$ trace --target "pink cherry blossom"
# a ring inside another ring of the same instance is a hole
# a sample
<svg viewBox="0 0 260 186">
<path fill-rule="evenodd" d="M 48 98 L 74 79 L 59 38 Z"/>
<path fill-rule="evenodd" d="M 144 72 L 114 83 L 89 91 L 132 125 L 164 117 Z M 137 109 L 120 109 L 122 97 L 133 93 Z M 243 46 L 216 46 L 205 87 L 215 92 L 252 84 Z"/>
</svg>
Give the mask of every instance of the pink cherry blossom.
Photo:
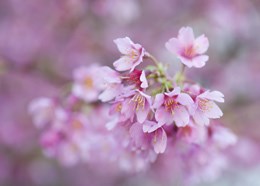
<svg viewBox="0 0 260 186">
<path fill-rule="evenodd" d="M 159 124 L 158 126 L 158 123 L 151 121 L 146 120 L 143 124 L 143 132 L 148 133 L 152 135 L 152 142 L 154 149 L 154 150 L 157 154 L 160 153 L 164 153 L 166 149 L 167 143 L 167 136 L 165 131 L 162 126 L 161 128 Z"/>
<path fill-rule="evenodd" d="M 105 102 L 110 101 L 120 94 L 123 88 L 123 86 L 121 83 L 121 81 L 120 74 L 109 67 L 105 66 L 103 67 L 101 67 L 99 72 L 102 74 L 102 79 L 105 89 L 98 97 L 102 102 Z"/>
<path fill-rule="evenodd" d="M 87 102 L 90 102 L 97 101 L 99 94 L 104 88 L 103 84 L 102 83 L 101 76 L 96 75 L 100 73 L 100 68 L 96 66 L 86 67 L 82 67 L 84 66 L 77 68 L 74 72 L 74 81 L 75 81 L 72 89 L 72 93 L 77 97 L 82 99 Z"/>
<path fill-rule="evenodd" d="M 193 101 L 189 95 L 185 93 L 181 93 L 180 87 L 175 87 L 174 90 L 168 93 L 161 93 L 156 95 L 154 102 L 153 107 L 156 108 L 155 114 L 155 118 L 158 122 L 159 125 L 167 124 L 168 125 L 173 123 L 173 120 L 178 127 L 179 127 L 187 125 L 189 122 L 189 113 L 186 108 L 185 106 L 190 106 L 193 102 Z"/>
<path fill-rule="evenodd" d="M 151 109 L 152 101 L 151 96 L 148 95 L 139 90 L 135 90 L 133 95 L 123 101 L 121 113 L 124 114 L 125 117 L 133 121 L 134 117 L 135 114 L 136 116 L 136 118 L 139 123 L 143 123 L 146 119 Z"/>
<path fill-rule="evenodd" d="M 183 140 L 188 143 L 201 144 L 205 143 L 208 138 L 208 130 L 205 126 L 201 126 L 195 125 L 190 119 L 189 125 L 188 125 L 184 127 L 180 127 L 177 133 L 177 138 Z"/>
<path fill-rule="evenodd" d="M 143 61 L 143 58 L 145 53 L 145 49 L 139 44 L 136 44 L 132 42 L 130 38 L 126 37 L 124 38 L 119 38 L 115 40 L 114 41 L 117 46 L 118 50 L 124 55 L 121 58 L 114 62 L 114 64 L 113 64 L 116 70 L 121 71 L 125 71 L 130 70 L 131 73 L 135 68 L 138 65 Z"/>
<path fill-rule="evenodd" d="M 213 141 L 217 146 L 218 147 L 224 149 L 228 147 L 229 146 L 233 145 L 237 142 L 237 138 L 235 134 L 227 128 L 226 128 L 222 126 L 217 123 L 214 123 L 211 127 L 212 132 L 212 136 L 211 136 Z"/>
<path fill-rule="evenodd" d="M 224 96 L 221 92 L 217 91 L 206 91 L 200 94 L 195 98 L 195 102 L 191 109 L 192 111 L 193 118 L 196 123 L 200 125 L 209 125 L 210 121 L 209 119 L 213 119 L 220 118 L 223 114 L 221 110 L 214 101 L 220 102 L 224 102 Z"/>
<path fill-rule="evenodd" d="M 167 143 L 167 137 L 166 133 L 163 128 L 159 128 L 153 131 L 145 132 L 144 134 L 142 126 L 151 126 L 156 125 L 156 123 L 151 121 L 147 121 L 147 119 L 143 124 L 137 123 L 133 124 L 130 129 L 130 134 L 135 143 L 136 146 L 142 149 L 147 149 L 151 148 L 153 149 L 155 153 L 160 154 L 158 153 L 162 153 L 165 151 Z"/>
<path fill-rule="evenodd" d="M 208 60 L 209 58 L 208 56 L 203 54 L 207 51 L 207 50 L 209 46 L 208 38 L 203 35 L 199 36 L 195 40 L 194 35 L 192 28 L 188 27 L 184 27 L 179 30 L 178 38 L 171 38 L 165 45 L 168 50 L 174 54 L 180 59 L 183 64 L 190 68 L 193 67 L 200 68 L 204 66 Z"/>
<path fill-rule="evenodd" d="M 32 116 L 33 122 L 38 128 L 42 128 L 43 127 L 53 119 L 56 107 L 56 105 L 53 99 L 42 97 L 43 98 L 38 98 L 32 101 L 29 106 L 29 112 Z"/>
</svg>

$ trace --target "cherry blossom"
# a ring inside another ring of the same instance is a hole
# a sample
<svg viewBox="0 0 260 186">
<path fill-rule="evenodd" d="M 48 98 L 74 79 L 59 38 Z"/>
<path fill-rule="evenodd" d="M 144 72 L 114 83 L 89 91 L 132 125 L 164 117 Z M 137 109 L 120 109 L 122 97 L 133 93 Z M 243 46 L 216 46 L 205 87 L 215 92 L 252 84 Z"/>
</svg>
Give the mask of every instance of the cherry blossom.
<svg viewBox="0 0 260 186">
<path fill-rule="evenodd" d="M 224 96 L 221 92 L 217 91 L 206 91 L 200 94 L 195 98 L 195 102 L 192 109 L 193 115 L 192 113 L 193 118 L 197 124 L 202 125 L 209 125 L 210 121 L 209 119 L 215 119 L 220 118 L 223 114 L 223 113 L 216 103 L 213 101 L 220 102 L 224 102 Z"/>
<path fill-rule="evenodd" d="M 189 122 L 189 113 L 185 106 L 190 106 L 193 102 L 193 101 L 189 95 L 185 93 L 181 93 L 180 87 L 176 87 L 173 91 L 166 93 L 162 94 L 162 93 L 156 95 L 154 102 L 153 107 L 156 108 L 155 114 L 155 118 L 158 122 L 159 125 L 167 124 L 168 125 L 173 123 L 174 122 L 178 127 L 187 125 Z"/>
<path fill-rule="evenodd" d="M 100 69 L 96 66 L 93 66 L 89 67 L 80 67 L 75 70 L 74 73 L 73 72 L 75 82 L 74 82 L 72 90 L 72 93 L 79 98 L 83 99 L 84 101 L 89 102 L 97 101 L 100 93 L 104 88 L 101 78 L 101 77 L 97 75 L 101 73 L 99 71 Z"/>
<path fill-rule="evenodd" d="M 135 44 L 130 38 L 126 37 L 124 38 L 119 38 L 115 40 L 114 41 L 114 42 L 117 46 L 118 49 L 123 55 L 120 59 L 114 62 L 113 64 L 116 70 L 121 71 L 125 71 L 130 70 L 130 72 L 134 70 L 136 66 L 143 62 L 143 58 L 145 54 L 145 49 L 139 44 Z"/>
<path fill-rule="evenodd" d="M 194 36 L 193 29 L 189 27 L 184 27 L 179 30 L 178 38 L 171 38 L 165 45 L 168 50 L 179 58 L 183 64 L 190 68 L 193 67 L 200 68 L 204 66 L 208 60 L 209 58 L 208 56 L 203 54 L 207 51 L 207 50 L 209 46 L 208 38 L 203 35 L 200 36 L 196 38 Z"/>
</svg>

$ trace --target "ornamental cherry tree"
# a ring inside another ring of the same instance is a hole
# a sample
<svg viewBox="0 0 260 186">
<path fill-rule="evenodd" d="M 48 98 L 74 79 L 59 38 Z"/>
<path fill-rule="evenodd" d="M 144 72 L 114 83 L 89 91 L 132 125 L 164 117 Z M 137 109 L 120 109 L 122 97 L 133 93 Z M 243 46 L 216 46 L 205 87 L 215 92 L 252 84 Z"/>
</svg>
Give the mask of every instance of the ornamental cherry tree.
<svg viewBox="0 0 260 186">
<path fill-rule="evenodd" d="M 71 91 L 64 97 L 56 98 L 40 98 L 33 101 L 29 107 L 29 111 L 36 126 L 42 130 L 41 143 L 45 154 L 50 157 L 54 157 L 68 166 L 79 162 L 98 163 L 114 162 L 120 170 L 135 171 L 145 170 L 153 164 L 159 157 L 164 158 L 164 154 L 175 152 L 174 159 L 186 157 L 190 161 L 181 161 L 183 167 L 190 167 L 188 173 L 198 174 L 198 170 L 206 170 L 210 169 L 217 175 L 224 166 L 210 163 L 215 157 L 223 157 L 223 150 L 236 142 L 236 136 L 228 129 L 223 126 L 218 120 L 223 114 L 216 102 L 224 103 L 224 95 L 218 91 L 211 91 L 188 79 L 184 73 L 186 68 L 199 68 L 204 67 L 209 58 L 206 54 L 209 44 L 207 37 L 203 35 L 196 38 L 191 27 L 182 27 L 176 38 L 171 38 L 165 45 L 167 50 L 178 58 L 182 64 L 181 70 L 174 75 L 168 74 L 166 65 L 160 62 L 141 45 L 136 43 L 127 37 L 115 39 L 114 42 L 121 54 L 120 58 L 113 63 L 113 68 L 105 66 L 80 67 L 74 71 L 74 80 Z M 203 153 L 208 163 L 200 164 L 197 157 Z M 196 164 L 196 169 L 191 165 Z"/>
</svg>

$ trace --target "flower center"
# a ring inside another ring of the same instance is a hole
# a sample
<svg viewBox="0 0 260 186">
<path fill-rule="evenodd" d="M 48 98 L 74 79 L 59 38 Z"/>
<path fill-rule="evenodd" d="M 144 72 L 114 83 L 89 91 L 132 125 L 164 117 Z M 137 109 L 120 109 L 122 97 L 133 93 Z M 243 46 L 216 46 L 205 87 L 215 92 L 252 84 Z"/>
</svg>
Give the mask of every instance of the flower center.
<svg viewBox="0 0 260 186">
<path fill-rule="evenodd" d="M 164 102 L 164 104 L 166 111 L 168 111 L 172 113 L 173 115 L 174 113 L 174 109 L 177 105 L 177 102 L 171 97 L 167 97 Z"/>
<path fill-rule="evenodd" d="M 208 111 L 213 107 L 213 103 L 210 101 L 206 99 L 199 99 L 198 102 L 198 106 L 200 110 L 206 112 L 204 111 Z"/>
<path fill-rule="evenodd" d="M 79 130 L 83 128 L 83 124 L 78 120 L 77 119 L 73 121 L 72 124 L 72 128 L 76 130 Z"/>
<path fill-rule="evenodd" d="M 84 86 L 89 89 L 92 88 L 93 88 L 93 79 L 89 77 L 86 77 L 83 82 Z"/>
<path fill-rule="evenodd" d="M 131 50 L 129 54 L 128 55 L 131 59 L 135 60 L 138 56 L 138 54 L 136 50 Z"/>
<path fill-rule="evenodd" d="M 135 94 L 135 96 L 130 100 L 134 101 L 135 104 L 134 108 L 135 108 L 137 112 L 141 106 L 142 109 L 144 109 L 145 105 L 145 100 L 144 96 L 143 96 L 140 94 Z"/>
<path fill-rule="evenodd" d="M 116 110 L 115 108 L 116 112 L 121 112 L 122 108 L 122 103 L 120 103 L 116 105 Z"/>
<path fill-rule="evenodd" d="M 188 46 L 190 47 L 185 48 L 184 52 L 184 56 L 190 59 L 190 58 L 194 57 L 196 53 L 195 54 L 195 50 L 193 46 Z"/>
</svg>

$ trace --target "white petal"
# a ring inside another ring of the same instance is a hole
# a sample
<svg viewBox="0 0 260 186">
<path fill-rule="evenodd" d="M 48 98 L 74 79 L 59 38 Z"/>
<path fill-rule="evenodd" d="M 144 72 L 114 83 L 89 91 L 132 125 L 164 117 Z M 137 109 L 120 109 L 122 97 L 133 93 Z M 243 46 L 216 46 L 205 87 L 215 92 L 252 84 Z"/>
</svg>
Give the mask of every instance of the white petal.
<svg viewBox="0 0 260 186">
<path fill-rule="evenodd" d="M 133 59 L 129 58 L 131 57 L 126 56 L 122 56 L 122 57 L 118 59 L 118 60 L 113 63 L 114 66 L 117 71 L 123 71 L 130 70 L 132 68 L 133 64 Z"/>
<path fill-rule="evenodd" d="M 209 45 L 209 42 L 207 37 L 204 36 L 206 35 L 202 35 L 200 36 L 197 38 L 196 38 L 195 42 L 194 47 L 196 51 L 196 53 L 201 54 L 205 53 L 208 49 Z"/>
<path fill-rule="evenodd" d="M 148 83 L 146 78 L 145 71 L 143 70 L 140 77 L 140 81 L 142 82 L 141 87 L 142 88 L 147 88 L 148 87 Z"/>
<path fill-rule="evenodd" d="M 194 102 L 192 99 L 188 94 L 184 93 L 180 93 L 177 98 L 177 100 L 180 104 L 188 106 L 189 105 L 193 104 Z"/>
<path fill-rule="evenodd" d="M 119 38 L 114 40 L 114 42 L 117 46 L 118 49 L 121 53 L 126 55 L 127 54 L 132 50 L 132 45 L 134 44 L 129 37 L 124 37 L 126 38 Z"/>
</svg>

